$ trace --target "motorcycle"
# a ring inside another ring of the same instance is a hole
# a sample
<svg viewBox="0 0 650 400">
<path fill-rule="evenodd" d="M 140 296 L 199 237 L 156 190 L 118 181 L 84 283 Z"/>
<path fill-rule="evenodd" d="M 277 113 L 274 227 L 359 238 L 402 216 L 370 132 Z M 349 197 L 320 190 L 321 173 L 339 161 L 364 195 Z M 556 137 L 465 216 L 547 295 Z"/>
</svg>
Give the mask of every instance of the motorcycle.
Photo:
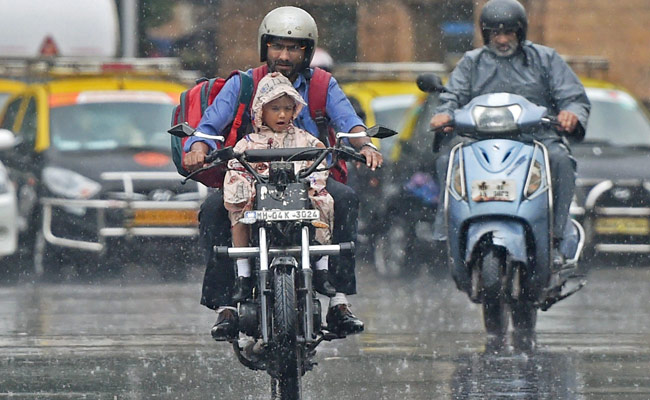
<svg viewBox="0 0 650 400">
<path fill-rule="evenodd" d="M 557 120 L 548 115 L 546 108 L 533 104 L 522 96 L 506 93 L 493 93 L 476 97 L 463 107 L 455 111 L 453 126 L 456 133 L 468 139 L 456 145 L 451 149 L 444 191 L 444 202 L 442 207 L 447 225 L 447 248 L 452 276 L 458 288 L 469 296 L 470 300 L 482 306 L 484 326 L 488 334 L 504 338 L 511 316 L 516 339 L 533 338 L 538 310 L 546 311 L 554 304 L 579 291 L 586 283 L 578 269 L 578 262 L 584 243 L 585 235 L 582 226 L 572 218 L 568 220 L 560 248 L 565 260 L 564 265 L 553 265 L 553 209 L 550 165 L 547 148 L 539 141 L 526 139 L 522 134 L 558 126 Z M 446 91 L 439 77 L 432 75 L 419 76 L 418 84 L 423 91 Z"/>
<path fill-rule="evenodd" d="M 253 210 L 246 212 L 240 221 L 252 226 L 251 247 L 217 247 L 217 253 L 234 258 L 254 258 L 253 279 L 255 286 L 250 296 L 238 304 L 240 338 L 232 341 L 234 353 L 243 365 L 253 370 L 265 370 L 271 377 L 272 398 L 295 400 L 301 398 L 301 377 L 315 366 L 316 347 L 322 342 L 345 338 L 327 330 L 322 321 L 322 307 L 312 287 L 312 261 L 323 255 L 336 255 L 354 251 L 354 242 L 325 245 L 314 245 L 314 228 L 319 226 L 319 211 L 313 208 L 308 196 L 309 182 L 307 177 L 316 170 L 324 160 L 328 159 L 328 169 L 334 166 L 337 158 L 365 163 L 365 157 L 343 143 L 344 138 L 372 137 L 383 138 L 395 135 L 394 131 L 377 125 L 361 133 L 337 133 L 335 146 L 323 148 L 293 148 L 248 150 L 237 154 L 229 147 L 214 151 L 206 157 L 206 166 L 185 177 L 189 180 L 196 173 L 223 165 L 235 158 L 256 181 L 256 195 Z M 169 129 L 170 133 L 178 137 L 197 136 L 219 140 L 223 138 L 195 132 L 189 125 L 181 124 Z M 250 163 L 269 162 L 269 176 L 260 175 Z M 292 161 L 314 160 L 310 167 L 295 173 Z"/>
</svg>

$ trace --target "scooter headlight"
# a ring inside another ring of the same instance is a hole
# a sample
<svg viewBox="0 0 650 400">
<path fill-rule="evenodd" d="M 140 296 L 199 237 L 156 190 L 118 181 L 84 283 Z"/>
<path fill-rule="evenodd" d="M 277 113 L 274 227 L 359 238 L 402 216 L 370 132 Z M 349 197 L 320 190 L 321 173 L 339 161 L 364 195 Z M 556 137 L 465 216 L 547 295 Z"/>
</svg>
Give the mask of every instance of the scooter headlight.
<svg viewBox="0 0 650 400">
<path fill-rule="evenodd" d="M 525 196 L 529 197 L 539 190 L 542 186 L 543 179 L 542 172 L 542 166 L 540 162 L 535 159 L 530 168 L 528 175 L 527 182 L 524 192 Z"/>
<path fill-rule="evenodd" d="M 454 197 L 458 200 L 466 200 L 465 181 L 463 171 L 462 162 L 455 162 L 452 169 L 451 174 L 451 192 Z"/>
<path fill-rule="evenodd" d="M 495 107 L 475 106 L 472 110 L 472 116 L 476 125 L 477 132 L 508 132 L 517 130 L 517 121 L 522 111 L 521 106 L 514 104 L 514 105 Z"/>
</svg>

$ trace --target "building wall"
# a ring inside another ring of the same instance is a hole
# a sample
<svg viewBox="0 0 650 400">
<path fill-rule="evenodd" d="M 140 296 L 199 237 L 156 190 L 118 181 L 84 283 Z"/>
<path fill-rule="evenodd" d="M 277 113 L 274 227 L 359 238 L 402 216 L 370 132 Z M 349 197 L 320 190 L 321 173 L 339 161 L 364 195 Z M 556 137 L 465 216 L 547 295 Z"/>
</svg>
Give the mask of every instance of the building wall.
<svg viewBox="0 0 650 400">
<path fill-rule="evenodd" d="M 648 39 L 650 18 L 650 0 L 628 0 L 622 1 L 600 0 L 545 0 L 546 4 L 543 14 L 544 41 L 562 54 L 603 56 L 609 60 L 608 79 L 629 88 L 634 94 L 643 99 L 650 99 L 650 40 Z"/>
<path fill-rule="evenodd" d="M 474 7 L 475 23 L 485 0 L 299 0 L 291 3 L 311 12 L 320 28 L 321 42 L 338 61 L 445 61 L 440 23 L 456 10 Z M 529 39 L 556 48 L 562 55 L 581 56 L 596 56 L 606 58 L 610 66 L 605 78 L 627 87 L 641 99 L 650 99 L 650 56 L 647 24 L 650 20 L 650 0 L 521 0 L 529 14 Z M 216 32 L 216 47 L 213 54 L 203 54 L 209 59 L 213 59 L 217 73 L 223 75 L 235 69 L 242 69 L 260 64 L 257 43 L 257 29 L 264 15 L 273 8 L 288 3 L 275 0 L 250 0 L 228 1 L 224 0 L 215 2 L 200 9 L 204 20 L 211 21 Z M 474 46 L 482 45 L 481 36 L 476 32 Z"/>
</svg>

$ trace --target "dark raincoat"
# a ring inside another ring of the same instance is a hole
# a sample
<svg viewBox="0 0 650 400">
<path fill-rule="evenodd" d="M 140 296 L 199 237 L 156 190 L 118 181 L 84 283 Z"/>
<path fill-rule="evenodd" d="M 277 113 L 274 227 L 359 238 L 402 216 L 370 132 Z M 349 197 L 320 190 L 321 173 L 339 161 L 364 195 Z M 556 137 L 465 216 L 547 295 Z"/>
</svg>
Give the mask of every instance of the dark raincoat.
<svg viewBox="0 0 650 400">
<path fill-rule="evenodd" d="M 451 93 L 444 92 L 440 96 L 441 105 L 436 109 L 436 113 L 447 113 L 453 117 L 453 110 L 463 106 L 476 96 L 490 93 L 505 92 L 521 95 L 536 104 L 547 107 L 551 115 L 556 115 L 562 110 L 570 111 L 578 117 L 580 124 L 574 133 L 574 139 L 582 140 L 590 109 L 590 104 L 583 86 L 573 71 L 554 49 L 525 41 L 518 52 L 508 57 L 498 57 L 487 46 L 467 52 L 465 54 L 451 74 L 446 86 Z M 546 139 L 557 138 L 557 133 L 552 130 L 544 130 L 535 139 Z"/>
</svg>

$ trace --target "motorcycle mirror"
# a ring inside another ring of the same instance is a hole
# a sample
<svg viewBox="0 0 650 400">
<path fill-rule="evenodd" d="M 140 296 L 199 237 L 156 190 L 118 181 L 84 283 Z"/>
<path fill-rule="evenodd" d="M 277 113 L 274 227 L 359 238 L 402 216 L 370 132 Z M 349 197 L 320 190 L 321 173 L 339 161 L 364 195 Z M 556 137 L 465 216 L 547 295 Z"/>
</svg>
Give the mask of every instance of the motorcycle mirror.
<svg viewBox="0 0 650 400">
<path fill-rule="evenodd" d="M 376 138 L 381 139 L 393 136 L 398 134 L 398 132 L 380 125 L 376 125 L 366 130 L 366 134 L 367 136 Z"/>
<path fill-rule="evenodd" d="M 424 92 L 442 92 L 446 91 L 441 79 L 439 76 L 433 73 L 424 73 L 417 76 L 416 83 L 419 89 Z"/>
<path fill-rule="evenodd" d="M 9 149 L 17 145 L 19 142 L 15 136 L 12 131 L 5 129 L 0 129 L 0 150 L 4 150 Z"/>
<path fill-rule="evenodd" d="M 178 124 L 169 129 L 168 132 L 169 133 L 173 135 L 178 137 L 183 138 L 190 136 L 193 136 L 195 129 L 185 122 L 184 123 Z"/>
</svg>

